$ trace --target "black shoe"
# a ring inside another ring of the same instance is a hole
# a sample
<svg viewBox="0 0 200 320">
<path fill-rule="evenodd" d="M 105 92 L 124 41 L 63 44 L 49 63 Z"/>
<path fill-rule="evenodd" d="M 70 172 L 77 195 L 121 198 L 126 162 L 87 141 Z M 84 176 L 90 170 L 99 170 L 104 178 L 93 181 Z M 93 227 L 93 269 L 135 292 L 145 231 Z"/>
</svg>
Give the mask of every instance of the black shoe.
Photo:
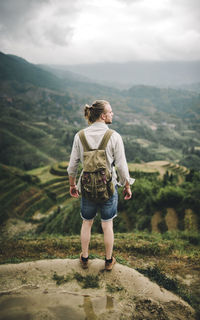
<svg viewBox="0 0 200 320">
<path fill-rule="evenodd" d="M 81 266 L 83 269 L 87 269 L 88 267 L 88 257 L 86 258 L 83 257 L 81 252 L 80 257 L 80 262 Z"/>
<path fill-rule="evenodd" d="M 109 260 L 105 260 L 105 270 L 110 271 L 111 271 L 113 267 L 116 262 L 116 260 L 113 256 L 111 259 L 111 261 Z"/>
</svg>

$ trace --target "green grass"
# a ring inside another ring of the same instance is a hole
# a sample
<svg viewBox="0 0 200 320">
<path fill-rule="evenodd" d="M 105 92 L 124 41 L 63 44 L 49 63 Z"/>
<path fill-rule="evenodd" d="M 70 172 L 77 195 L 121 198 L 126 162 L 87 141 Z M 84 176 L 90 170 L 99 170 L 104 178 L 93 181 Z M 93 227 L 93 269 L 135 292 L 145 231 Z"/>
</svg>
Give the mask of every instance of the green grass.
<svg viewBox="0 0 200 320">
<path fill-rule="evenodd" d="M 36 192 L 31 198 L 26 200 L 27 201 L 22 202 L 20 206 L 16 207 L 15 210 L 14 210 L 17 215 L 22 216 L 25 211 L 28 210 L 29 207 L 33 205 L 33 204 L 41 199 L 43 195 L 41 191 L 40 192 Z"/>
<path fill-rule="evenodd" d="M 63 187 L 68 187 L 66 182 L 68 181 L 64 180 L 62 181 L 54 182 L 53 184 L 49 186 L 48 190 L 51 191 L 55 191 L 60 188 Z"/>
<path fill-rule="evenodd" d="M 126 264 L 128 260 L 127 255 L 143 256 L 146 257 L 152 256 L 156 258 L 159 257 L 170 257 L 176 259 L 186 259 L 197 263 L 200 259 L 200 250 L 199 246 L 200 236 L 198 233 L 188 232 L 168 232 L 164 234 L 154 233 L 154 234 L 142 232 L 115 234 L 115 239 L 114 248 L 115 254 L 119 263 Z M 0 261 L 2 263 L 5 258 L 9 256 L 23 259 L 32 252 L 32 259 L 39 258 L 37 249 L 40 248 L 39 252 L 48 252 L 61 257 L 73 256 L 80 253 L 80 235 L 74 235 L 70 236 L 57 234 L 48 235 L 48 233 L 36 234 L 28 234 L 16 236 L 8 241 L 7 243 L 1 243 L 2 253 Z M 90 258 L 92 259 L 103 257 L 104 259 L 104 249 L 103 234 L 92 234 L 90 245 Z M 23 247 L 23 251 L 21 253 L 21 247 Z M 71 208 L 69 205 L 69 211 Z"/>
<path fill-rule="evenodd" d="M 0 191 L 1 189 L 3 193 L 7 192 L 8 191 L 18 184 L 20 184 L 18 183 L 22 181 L 17 177 L 10 177 L 8 178 L 2 179 L 0 183 Z"/>
<path fill-rule="evenodd" d="M 57 196 L 61 195 L 62 194 L 67 194 L 68 191 L 69 193 L 69 187 L 66 185 L 60 185 L 59 188 L 53 189 Z"/>
<path fill-rule="evenodd" d="M 23 214 L 25 221 L 29 221 L 30 219 L 34 214 L 37 210 L 39 210 L 43 213 L 45 213 L 51 207 L 55 204 L 55 201 L 47 197 L 46 198 L 44 194 L 43 197 L 36 201 L 29 207 L 23 212 Z"/>
<path fill-rule="evenodd" d="M 149 278 L 151 280 L 155 282 L 160 286 L 178 295 L 184 300 L 190 304 L 193 308 L 197 310 L 197 312 L 200 312 L 199 304 L 200 300 L 200 299 L 198 299 L 196 295 L 192 294 L 190 290 L 176 279 L 168 276 L 158 267 L 158 265 L 153 266 L 153 267 L 149 266 L 146 268 L 136 268 L 137 271 L 143 274 Z"/>
<path fill-rule="evenodd" d="M 52 278 L 54 280 L 55 280 L 57 285 L 60 285 L 68 282 L 72 280 L 72 277 L 69 275 L 65 276 L 61 275 L 58 275 L 55 271 Z"/>
<path fill-rule="evenodd" d="M 56 163 L 50 168 L 50 172 L 54 175 L 61 176 L 65 176 L 69 175 L 67 174 L 67 170 L 66 169 L 61 167 L 60 169 L 59 164 L 60 163 Z"/>
<path fill-rule="evenodd" d="M 15 185 L 15 187 L 11 189 L 10 188 L 8 192 L 3 193 L 0 199 L 1 203 L 6 205 L 10 202 L 19 194 L 28 187 L 28 184 L 24 182 L 20 181 L 19 181 L 18 185 Z"/>
<path fill-rule="evenodd" d="M 41 183 L 41 185 L 45 185 L 45 183 L 51 181 L 49 180 L 57 179 L 55 178 L 54 178 L 50 172 L 50 167 L 48 164 L 48 166 L 40 167 L 26 172 L 31 175 L 35 175 L 40 179 Z M 59 180 L 60 178 L 61 177 L 57 178 Z"/>
<path fill-rule="evenodd" d="M 99 282 L 100 280 L 98 275 L 93 275 L 91 274 L 84 276 L 77 272 L 75 273 L 74 274 L 74 279 L 75 279 L 81 284 L 82 288 L 86 289 L 87 288 L 98 288 L 100 287 Z"/>
<path fill-rule="evenodd" d="M 151 267 L 143 268 L 136 268 L 136 270 L 148 277 L 150 279 L 154 281 L 158 284 L 166 289 L 175 292 L 173 293 L 178 293 L 178 281 L 170 278 L 165 275 L 159 268 L 156 264 L 155 266 Z"/>
<path fill-rule="evenodd" d="M 59 168 L 63 170 L 64 169 L 66 171 L 68 164 L 68 162 L 60 162 L 59 164 Z"/>
<path fill-rule="evenodd" d="M 61 194 L 56 197 L 58 198 L 56 198 L 59 203 L 62 203 L 65 199 L 70 198 L 69 194 L 70 195 L 68 190 L 66 191 Z"/>
<path fill-rule="evenodd" d="M 48 187 L 52 185 L 52 186 L 56 183 L 66 182 L 66 184 L 68 184 L 68 180 L 67 177 L 61 177 L 53 178 L 52 180 L 52 175 L 51 173 L 50 180 L 48 180 L 40 184 L 42 185 L 39 186 L 46 188 L 44 187 Z"/>
<path fill-rule="evenodd" d="M 118 292 L 125 290 L 126 289 L 122 286 L 119 286 L 115 284 L 106 284 L 106 289 L 109 293 L 113 293 Z"/>
<path fill-rule="evenodd" d="M 40 159 L 40 161 L 44 161 L 47 163 L 56 163 L 56 159 L 55 159 L 51 157 L 47 154 L 41 150 L 39 148 L 28 141 L 25 140 L 27 139 L 21 138 L 21 137 L 14 134 L 10 131 L 5 129 L 1 129 L 1 130 L 5 135 L 6 136 L 13 140 L 12 146 L 14 144 L 20 146 L 21 150 L 23 151 L 24 155 L 27 155 L 27 153 L 30 153 L 34 155 L 35 158 L 36 154 Z M 15 160 L 17 159 L 17 155 L 15 155 Z M 23 136 L 24 138 L 24 134 L 23 132 Z"/>
<path fill-rule="evenodd" d="M 50 172 L 50 166 L 47 166 L 26 172 L 17 169 L 13 167 L 1 166 L 1 173 L 4 178 L 1 184 L 1 206 L 4 210 L 1 216 L 1 222 L 2 222 L 9 217 L 13 217 L 18 216 L 23 217 L 28 222 L 37 210 L 43 213 L 51 210 L 56 204 L 65 202 L 65 201 L 69 196 L 68 176 L 66 176 L 66 169 L 63 168 L 66 163 L 62 162 L 56 164 L 56 168 L 60 166 L 64 169 L 58 169 L 65 173 L 65 177 L 52 175 Z"/>
</svg>

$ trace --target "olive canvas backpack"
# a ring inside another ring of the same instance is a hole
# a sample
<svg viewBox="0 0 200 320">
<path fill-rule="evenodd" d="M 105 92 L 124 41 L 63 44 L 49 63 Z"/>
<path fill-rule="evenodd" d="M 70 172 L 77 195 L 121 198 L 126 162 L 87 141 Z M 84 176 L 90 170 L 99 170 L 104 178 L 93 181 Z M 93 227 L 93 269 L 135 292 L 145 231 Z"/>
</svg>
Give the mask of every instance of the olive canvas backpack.
<svg viewBox="0 0 200 320">
<path fill-rule="evenodd" d="M 79 136 L 84 149 L 83 158 L 83 170 L 81 176 L 81 192 L 82 196 L 94 202 L 99 203 L 106 201 L 113 195 L 114 191 L 114 186 L 112 180 L 112 175 L 109 170 L 107 164 L 107 159 L 105 150 L 108 142 L 111 136 L 114 131 L 109 129 L 108 129 L 104 135 L 98 149 L 92 149 L 89 145 L 87 141 L 83 130 L 79 131 Z"/>
</svg>

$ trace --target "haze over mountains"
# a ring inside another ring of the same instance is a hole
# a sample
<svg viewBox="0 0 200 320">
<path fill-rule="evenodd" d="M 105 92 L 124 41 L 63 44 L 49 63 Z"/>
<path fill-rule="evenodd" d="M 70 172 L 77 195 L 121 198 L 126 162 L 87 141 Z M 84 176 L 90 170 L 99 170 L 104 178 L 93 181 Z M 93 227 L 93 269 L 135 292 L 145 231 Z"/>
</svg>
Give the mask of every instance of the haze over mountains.
<svg viewBox="0 0 200 320">
<path fill-rule="evenodd" d="M 131 61 L 133 62 L 121 63 L 108 63 L 88 64 L 72 65 L 54 66 L 54 70 L 58 70 L 58 72 L 70 71 L 87 78 L 94 82 L 112 86 L 119 88 L 127 88 L 136 85 L 146 85 L 162 87 L 173 87 L 189 85 L 200 82 L 200 61 L 159 61 Z"/>
</svg>

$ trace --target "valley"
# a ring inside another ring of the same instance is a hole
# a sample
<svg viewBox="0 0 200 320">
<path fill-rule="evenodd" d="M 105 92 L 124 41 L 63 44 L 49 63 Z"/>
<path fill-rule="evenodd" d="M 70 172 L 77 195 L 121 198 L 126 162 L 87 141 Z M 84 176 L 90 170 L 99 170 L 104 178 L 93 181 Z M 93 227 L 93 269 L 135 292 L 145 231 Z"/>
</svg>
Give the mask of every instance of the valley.
<svg viewBox="0 0 200 320">
<path fill-rule="evenodd" d="M 122 90 L 84 80 L 76 74 L 76 77 L 71 72 L 59 74 L 52 69 L 46 71 L 18 57 L 0 54 L 0 113 L 1 117 L 0 162 L 6 165 L 15 166 L 24 170 L 28 170 L 50 164 L 57 161 L 68 161 L 74 136 L 77 131 L 86 125 L 83 116 L 83 110 L 85 103 L 91 103 L 96 99 L 106 99 L 111 103 L 114 113 L 114 120 L 111 127 L 119 132 L 124 140 L 127 158 L 128 162 L 146 162 L 160 160 L 172 161 L 189 168 L 199 170 L 200 166 L 200 156 L 199 152 L 200 142 L 199 124 L 200 116 L 200 98 L 198 90 L 175 89 L 169 87 L 163 88 L 141 85 L 136 85 L 130 88 Z M 12 67 L 15 72 L 10 72 Z"/>
<path fill-rule="evenodd" d="M 86 125 L 83 115 L 84 103 L 91 103 L 96 99 L 105 99 L 110 102 L 114 111 L 114 120 L 111 128 L 119 132 L 123 137 L 130 173 L 136 180 L 132 188 L 133 197 L 130 202 L 124 201 L 121 187 L 119 191 L 118 217 L 114 220 L 115 240 L 115 253 L 118 263 L 135 269 L 157 283 L 161 287 L 173 292 L 191 305 L 199 316 L 199 284 L 200 238 L 199 234 L 200 218 L 200 173 L 200 106 L 199 85 L 186 85 L 182 87 L 156 87 L 149 85 L 135 85 L 131 87 L 115 88 L 98 83 L 93 83 L 90 79 L 77 74 L 37 66 L 17 57 L 0 53 L 0 205 L 0 264 L 16 264 L 33 260 L 50 259 L 78 259 L 80 252 L 80 241 L 79 236 L 81 224 L 79 200 L 69 198 L 69 182 L 66 170 L 75 133 Z M 92 228 L 91 259 L 99 259 L 101 264 L 104 254 L 103 237 L 98 215 Z M 28 280 L 19 279 L 19 285 Z"/>
</svg>

